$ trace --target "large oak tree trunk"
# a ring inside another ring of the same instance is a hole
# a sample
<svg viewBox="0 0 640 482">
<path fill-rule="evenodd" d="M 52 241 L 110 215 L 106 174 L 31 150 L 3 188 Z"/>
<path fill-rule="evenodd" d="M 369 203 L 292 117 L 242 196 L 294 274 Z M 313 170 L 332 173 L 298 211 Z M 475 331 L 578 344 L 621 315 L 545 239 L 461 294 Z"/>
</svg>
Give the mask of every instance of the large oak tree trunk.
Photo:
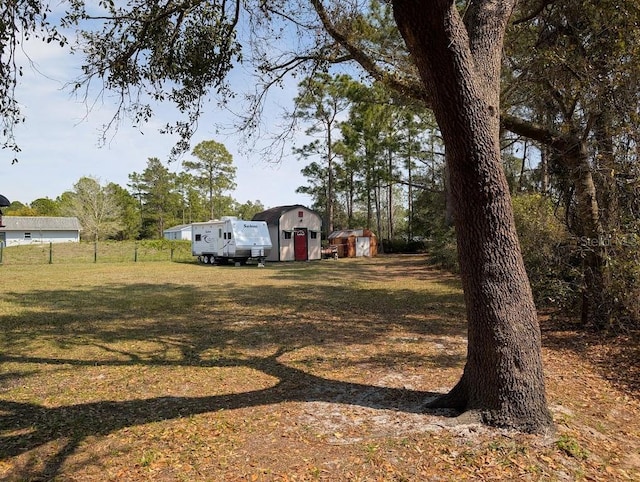
<svg viewBox="0 0 640 482">
<path fill-rule="evenodd" d="M 459 260 L 468 318 L 468 349 L 466 366 L 459 382 L 450 393 L 430 405 L 452 407 L 464 411 L 478 411 L 485 423 L 532 432 L 546 431 L 552 424 L 546 401 L 538 320 L 516 233 L 507 182 L 501 166 L 499 144 L 499 96 L 500 62 L 504 32 L 515 1 L 484 0 L 470 3 L 463 21 L 453 0 L 395 0 L 393 4 L 396 21 L 419 70 L 420 75 L 431 96 L 433 109 L 445 142 L 455 216 Z"/>
</svg>

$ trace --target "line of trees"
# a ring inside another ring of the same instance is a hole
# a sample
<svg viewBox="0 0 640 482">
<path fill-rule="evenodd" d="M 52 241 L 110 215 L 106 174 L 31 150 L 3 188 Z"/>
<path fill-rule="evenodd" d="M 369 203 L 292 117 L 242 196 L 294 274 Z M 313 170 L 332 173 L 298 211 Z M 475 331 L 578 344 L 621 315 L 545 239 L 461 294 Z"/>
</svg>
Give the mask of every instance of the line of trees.
<svg viewBox="0 0 640 482">
<path fill-rule="evenodd" d="M 39 216 L 76 216 L 82 225 L 81 238 L 88 240 L 112 239 L 121 240 L 162 238 L 164 230 L 175 225 L 218 218 L 223 215 L 235 215 L 244 219 L 250 219 L 265 208 L 259 200 L 239 203 L 228 194 L 235 186 L 236 169 L 231 155 L 223 144 L 211 140 L 199 143 L 192 151 L 193 158 L 182 162 L 183 170 L 177 173 L 173 172 L 157 158 L 149 158 L 144 171 L 129 173 L 129 182 L 126 188 L 114 183 L 104 183 L 93 177 L 83 177 L 74 184 L 72 190 L 63 193 L 54 200 L 47 198 L 39 198 L 27 205 L 15 200 L 6 210 L 6 215 Z"/>
<path fill-rule="evenodd" d="M 308 126 L 305 132 L 312 141 L 293 150 L 302 160 L 312 160 L 301 172 L 308 182 L 296 190 L 312 197 L 315 209 L 323 215 L 327 232 L 337 229 L 365 227 L 374 230 L 384 246 L 429 237 L 441 229 L 446 211 L 443 182 L 444 168 L 444 148 L 433 114 L 422 104 L 399 97 L 379 82 L 368 84 L 360 82 L 345 74 L 332 75 L 322 72 L 299 83 L 299 94 L 295 100 L 297 118 Z"/>
</svg>

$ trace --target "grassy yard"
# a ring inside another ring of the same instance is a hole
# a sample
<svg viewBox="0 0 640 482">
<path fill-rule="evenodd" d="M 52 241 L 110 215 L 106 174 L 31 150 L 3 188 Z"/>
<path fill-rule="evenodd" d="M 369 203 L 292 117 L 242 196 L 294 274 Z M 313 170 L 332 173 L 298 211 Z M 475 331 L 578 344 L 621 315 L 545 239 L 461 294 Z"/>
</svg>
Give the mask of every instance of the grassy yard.
<svg viewBox="0 0 640 482">
<path fill-rule="evenodd" d="M 26 264 L 0 265 L 0 480 L 15 481 L 255 481 L 323 480 L 327 481 L 522 480 L 640 480 L 640 402 L 637 337 L 629 335 L 603 339 L 541 317 L 549 401 L 558 428 L 555 436 L 533 437 L 459 422 L 449 412 L 423 412 L 423 402 L 449 389 L 461 375 L 466 349 L 464 307 L 457 278 L 428 267 L 420 255 L 269 265 L 265 268 L 201 266 L 191 262 Z"/>
</svg>

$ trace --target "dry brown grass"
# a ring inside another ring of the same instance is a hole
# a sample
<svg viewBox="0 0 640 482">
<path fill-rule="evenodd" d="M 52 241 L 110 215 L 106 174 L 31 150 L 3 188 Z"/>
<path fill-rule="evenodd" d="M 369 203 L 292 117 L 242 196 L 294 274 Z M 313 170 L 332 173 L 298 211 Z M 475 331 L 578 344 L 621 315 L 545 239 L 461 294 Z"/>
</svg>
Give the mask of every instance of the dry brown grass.
<svg viewBox="0 0 640 482">
<path fill-rule="evenodd" d="M 172 263 L 86 264 L 0 267 L 3 280 L 0 309 L 0 480 L 161 481 L 306 480 L 396 481 L 485 479 L 500 480 L 632 480 L 640 478 L 639 397 L 631 370 L 637 369 L 631 354 L 636 347 L 633 337 L 605 340 L 556 328 L 550 320 L 543 319 L 549 400 L 559 430 L 555 437 L 534 437 L 457 423 L 449 412 L 423 413 L 423 402 L 451 387 L 460 376 L 466 348 L 463 300 L 456 278 L 427 267 L 420 256 L 278 264 L 234 268 Z"/>
</svg>

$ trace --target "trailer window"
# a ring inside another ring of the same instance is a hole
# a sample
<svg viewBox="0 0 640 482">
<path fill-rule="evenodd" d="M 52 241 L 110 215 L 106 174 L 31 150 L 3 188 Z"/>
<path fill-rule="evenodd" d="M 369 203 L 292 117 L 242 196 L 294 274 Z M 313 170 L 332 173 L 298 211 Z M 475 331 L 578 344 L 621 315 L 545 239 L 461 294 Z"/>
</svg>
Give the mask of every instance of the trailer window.
<svg viewBox="0 0 640 482">
<path fill-rule="evenodd" d="M 223 237 L 222 233 L 222 229 L 220 227 L 219 230 L 219 238 L 222 238 Z"/>
<path fill-rule="evenodd" d="M 232 232 L 228 232 L 227 235 L 227 239 L 231 240 L 232 238 Z"/>
<path fill-rule="evenodd" d="M 29 232 L 25 232 L 24 235 L 24 239 L 26 240 L 30 240 L 31 238 L 31 233 Z"/>
<path fill-rule="evenodd" d="M 195 237 L 195 241 L 201 241 L 201 234 L 196 234 Z"/>
</svg>

